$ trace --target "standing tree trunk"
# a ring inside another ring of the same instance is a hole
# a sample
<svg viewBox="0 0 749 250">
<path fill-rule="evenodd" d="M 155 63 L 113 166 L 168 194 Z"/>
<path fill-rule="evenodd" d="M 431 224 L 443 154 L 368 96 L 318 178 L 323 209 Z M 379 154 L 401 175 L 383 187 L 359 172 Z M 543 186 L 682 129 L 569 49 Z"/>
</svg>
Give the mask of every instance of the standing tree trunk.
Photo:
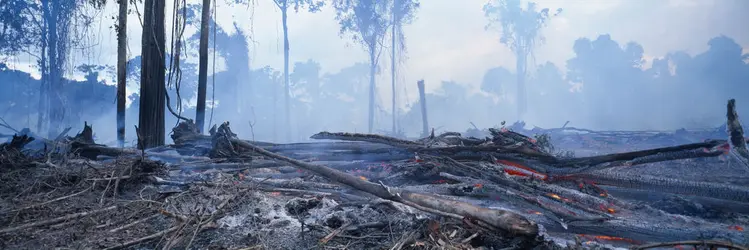
<svg viewBox="0 0 749 250">
<path fill-rule="evenodd" d="M 376 63 L 375 50 L 377 45 L 372 42 L 369 49 L 370 59 L 370 74 L 369 95 L 368 118 L 368 133 L 373 133 L 374 117 L 375 95 L 375 83 Z"/>
<path fill-rule="evenodd" d="M 282 13 L 282 22 L 284 41 L 284 84 L 285 104 L 286 140 L 289 141 L 291 140 L 291 130 L 290 105 L 290 95 L 289 72 L 289 41 L 288 37 L 287 14 L 287 1 L 282 1 L 281 11 Z"/>
<path fill-rule="evenodd" d="M 41 78 L 38 109 L 38 116 L 36 130 L 38 134 L 43 130 L 46 118 L 45 115 L 47 110 L 46 106 L 47 102 L 47 88 L 49 79 L 48 74 L 47 54 L 48 42 L 47 36 L 48 36 L 47 28 L 48 24 L 47 20 L 48 10 L 48 1 L 42 1 L 42 10 L 44 14 L 41 30 L 41 57 L 40 64 Z"/>
<path fill-rule="evenodd" d="M 392 39 L 391 50 L 392 48 L 391 62 L 392 98 L 392 131 L 394 135 L 397 134 L 397 130 L 396 123 L 397 119 L 396 108 L 396 66 L 396 42 L 397 26 L 395 23 L 395 15 L 393 15 Z"/>
<path fill-rule="evenodd" d="M 427 107 L 425 95 L 425 89 L 424 80 L 419 80 L 417 83 L 421 107 L 422 119 L 422 137 L 426 137 L 429 136 L 429 128 L 427 116 Z"/>
<path fill-rule="evenodd" d="M 140 96 L 139 131 L 140 141 L 142 144 L 138 146 L 143 149 L 164 145 L 165 137 L 165 97 L 166 93 L 165 82 L 165 60 L 163 51 L 165 43 L 165 29 L 164 25 L 165 9 L 165 2 L 157 0 L 145 0 L 144 7 L 144 18 L 142 40 L 142 66 Z"/>
<path fill-rule="evenodd" d="M 127 30 L 126 26 L 127 20 L 128 0 L 119 0 L 119 17 L 117 29 L 118 41 L 118 47 L 117 54 L 118 58 L 117 67 L 117 139 L 120 147 L 124 147 L 125 135 L 125 121 L 126 117 L 125 112 L 126 101 L 127 57 L 126 50 L 127 34 Z"/>
<path fill-rule="evenodd" d="M 48 132 L 49 138 L 55 138 L 58 132 L 58 128 L 62 125 L 64 117 L 64 109 L 62 101 L 62 72 L 58 53 L 59 41 L 57 26 L 58 15 L 60 6 L 60 3 L 55 1 L 49 1 L 50 6 L 48 6 L 49 10 L 47 15 L 49 39 L 49 48 L 48 52 L 49 68 L 48 97 L 49 97 L 48 107 L 49 109 L 48 114 L 49 128 Z"/>
<path fill-rule="evenodd" d="M 517 53 L 516 63 L 517 83 L 517 106 L 518 120 L 522 121 L 527 110 L 527 98 L 525 81 L 526 69 L 526 58 L 528 54 L 522 48 L 521 51 Z"/>
<path fill-rule="evenodd" d="M 207 75 L 208 61 L 208 44 L 210 9 L 210 0 L 203 0 L 199 48 L 199 76 L 196 118 L 196 126 L 201 134 L 204 130 L 205 115 L 206 103 Z"/>
</svg>

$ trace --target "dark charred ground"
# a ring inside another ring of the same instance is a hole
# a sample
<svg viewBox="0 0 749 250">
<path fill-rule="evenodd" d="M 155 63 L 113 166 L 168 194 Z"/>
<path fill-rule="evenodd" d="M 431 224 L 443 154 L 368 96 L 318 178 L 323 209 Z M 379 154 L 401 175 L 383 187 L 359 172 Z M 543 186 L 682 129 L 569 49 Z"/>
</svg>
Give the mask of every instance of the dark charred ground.
<svg viewBox="0 0 749 250">
<path fill-rule="evenodd" d="M 188 156 L 176 157 L 156 152 L 142 156 L 138 150 L 126 149 L 127 153 L 116 157 L 98 157 L 95 161 L 82 156 L 88 152 L 74 146 L 81 141 L 78 137 L 61 140 L 43 140 L 44 147 L 29 147 L 15 148 L 5 145 L 0 152 L 0 226 L 0 249 L 157 249 L 500 249 L 609 249 L 634 246 L 644 242 L 585 234 L 569 234 L 543 231 L 538 237 L 521 236 L 488 229 L 469 219 L 459 219 L 427 213 L 399 203 L 377 198 L 360 191 L 345 189 L 309 172 L 281 167 L 242 167 L 242 160 L 204 163 L 203 158 Z M 602 186 L 612 195 L 627 200 L 633 210 L 658 211 L 673 215 L 674 219 L 693 218 L 736 227 L 725 230 L 742 231 L 749 222 L 748 210 L 706 205 L 690 196 Z M 555 139 L 556 150 L 565 149 L 581 154 L 603 154 L 666 146 L 703 140 L 713 136 L 696 133 L 662 135 L 646 133 L 581 135 L 544 131 Z M 726 156 L 710 158 L 684 159 L 619 168 L 625 173 L 732 184 L 745 187 L 749 186 L 749 171 Z M 372 171 L 364 171 L 359 177 L 373 179 Z M 220 168 L 221 164 L 237 164 L 239 168 Z M 199 151 L 200 145 L 191 144 L 192 150 Z M 196 169 L 185 166 L 205 166 L 213 167 Z"/>
</svg>

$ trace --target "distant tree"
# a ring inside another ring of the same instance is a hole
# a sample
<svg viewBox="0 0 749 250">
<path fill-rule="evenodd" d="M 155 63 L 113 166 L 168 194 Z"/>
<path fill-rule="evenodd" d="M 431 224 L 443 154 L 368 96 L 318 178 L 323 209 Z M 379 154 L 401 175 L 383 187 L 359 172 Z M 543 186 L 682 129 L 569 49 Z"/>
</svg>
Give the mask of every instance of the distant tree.
<svg viewBox="0 0 749 250">
<path fill-rule="evenodd" d="M 141 138 L 140 148 L 150 148 L 164 145 L 165 139 L 165 112 L 164 108 L 166 104 L 165 99 L 166 94 L 165 77 L 165 55 L 164 51 L 165 47 L 165 2 L 157 0 L 145 0 L 144 7 L 144 14 L 143 25 L 144 27 L 142 37 L 142 58 L 140 96 L 140 106 L 138 131 Z"/>
<path fill-rule="evenodd" d="M 506 89 L 509 82 L 516 80 L 515 75 L 507 69 L 503 67 L 497 67 L 487 70 L 485 73 L 482 80 L 481 87 L 480 87 L 482 91 L 493 94 L 499 97 L 505 94 L 508 90 Z"/>
<path fill-rule="evenodd" d="M 631 42 L 622 47 L 608 35 L 600 35 L 593 41 L 586 38 L 581 38 L 575 41 L 573 48 L 575 56 L 567 61 L 567 79 L 572 82 L 582 84 L 582 93 L 588 109 L 591 120 L 598 121 L 599 125 L 608 129 L 613 129 L 626 121 L 637 117 L 634 106 L 650 102 L 648 95 L 648 80 L 646 75 L 642 70 L 644 49 L 639 44 Z M 636 96 L 638 100 L 635 104 L 632 101 Z M 629 103 L 625 106 L 620 104 Z"/>
<path fill-rule="evenodd" d="M 370 0 L 334 0 L 333 4 L 336 10 L 336 17 L 341 27 L 340 34 L 350 34 L 353 40 L 363 45 L 369 55 L 370 69 L 368 128 L 368 132 L 372 133 L 374 124 L 375 94 L 375 79 L 380 53 L 383 47 L 382 43 L 384 39 L 386 31 L 390 24 L 390 20 L 388 14 L 390 11 L 387 1 Z"/>
<path fill-rule="evenodd" d="M 532 53 L 538 41 L 542 41 L 542 37 L 540 33 L 541 28 L 545 26 L 550 17 L 549 13 L 549 9 L 545 8 L 540 10 L 537 9 L 537 4 L 533 2 L 528 2 L 526 8 L 522 8 L 520 0 L 492 0 L 483 7 L 484 12 L 490 23 L 487 28 L 497 25 L 501 26 L 501 35 L 500 42 L 506 45 L 516 54 L 517 98 L 518 117 L 521 121 L 527 110 L 527 98 L 525 81 L 528 58 Z M 561 9 L 557 9 L 555 16 L 561 12 Z"/>
<path fill-rule="evenodd" d="M 289 69 L 289 52 L 290 50 L 288 34 L 288 27 L 287 23 L 288 11 L 291 6 L 295 12 L 302 8 L 306 7 L 309 12 L 317 12 L 324 5 L 324 1 L 318 0 L 273 0 L 276 5 L 280 10 L 282 15 L 282 25 L 284 40 L 284 98 L 285 106 L 286 130 L 287 140 L 291 139 L 290 105 Z"/>
<path fill-rule="evenodd" d="M 396 60 L 397 62 L 396 51 L 399 50 L 405 52 L 406 48 L 405 37 L 402 31 L 402 25 L 411 23 L 415 18 L 415 13 L 420 4 L 418 0 L 393 0 L 393 4 L 391 8 L 391 57 L 391 69 L 392 91 L 392 133 L 397 134 L 397 121 L 396 86 Z"/>
<path fill-rule="evenodd" d="M 295 63 L 293 72 L 290 74 L 291 90 L 295 92 L 299 92 L 303 91 L 307 96 L 311 102 L 315 103 L 320 100 L 321 93 L 321 89 L 320 87 L 321 83 L 320 79 L 321 67 L 319 63 L 311 59 L 305 62 L 299 62 Z"/>
</svg>

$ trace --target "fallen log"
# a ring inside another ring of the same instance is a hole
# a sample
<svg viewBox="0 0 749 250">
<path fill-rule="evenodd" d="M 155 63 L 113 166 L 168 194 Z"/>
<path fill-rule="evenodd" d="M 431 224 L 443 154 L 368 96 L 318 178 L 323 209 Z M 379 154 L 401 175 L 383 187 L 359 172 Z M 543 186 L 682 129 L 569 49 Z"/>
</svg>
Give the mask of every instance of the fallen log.
<svg viewBox="0 0 749 250">
<path fill-rule="evenodd" d="M 328 167 L 307 163 L 270 152 L 261 148 L 245 142 L 239 142 L 239 146 L 252 149 L 254 153 L 310 171 L 334 181 L 344 184 L 379 197 L 385 199 L 401 203 L 421 209 L 422 207 L 428 210 L 435 210 L 444 213 L 453 214 L 462 217 L 469 217 L 477 219 L 496 228 L 515 234 L 530 236 L 534 236 L 538 234 L 538 227 L 535 223 L 520 215 L 509 211 L 496 210 L 479 207 L 463 202 L 447 200 L 429 195 L 410 192 L 408 191 L 376 184 Z M 417 143 L 410 142 L 405 144 L 412 145 Z M 221 126 L 228 126 L 227 122 Z"/>
</svg>

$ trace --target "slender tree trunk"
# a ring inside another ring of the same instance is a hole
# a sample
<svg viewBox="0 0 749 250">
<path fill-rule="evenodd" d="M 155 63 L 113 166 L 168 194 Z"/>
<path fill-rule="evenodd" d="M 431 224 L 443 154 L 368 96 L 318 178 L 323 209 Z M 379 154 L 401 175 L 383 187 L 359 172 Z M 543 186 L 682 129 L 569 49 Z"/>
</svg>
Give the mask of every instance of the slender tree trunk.
<svg viewBox="0 0 749 250">
<path fill-rule="evenodd" d="M 527 53 L 523 52 L 519 52 L 517 55 L 516 67 L 517 81 L 517 106 L 518 120 L 522 121 L 527 110 L 527 98 L 525 81 L 526 69 L 526 61 Z"/>
<path fill-rule="evenodd" d="M 118 37 L 118 50 L 117 54 L 118 58 L 117 67 L 117 139 L 120 147 L 124 147 L 125 135 L 125 124 L 126 116 L 125 112 L 126 100 L 127 60 L 126 48 L 127 36 L 127 20 L 128 0 L 119 0 L 119 4 Z"/>
<path fill-rule="evenodd" d="M 206 103 L 207 75 L 208 63 L 208 40 L 209 30 L 210 8 L 210 0 L 203 0 L 199 48 L 199 68 L 198 91 L 196 115 L 196 124 L 201 134 L 204 130 L 205 115 Z"/>
<path fill-rule="evenodd" d="M 287 14 L 287 1 L 283 1 L 283 5 L 281 9 L 282 15 L 282 22 L 284 41 L 284 84 L 285 104 L 286 140 L 291 142 L 291 130 L 290 105 L 290 97 L 289 74 L 289 41 L 288 37 Z"/>
<path fill-rule="evenodd" d="M 42 18 L 43 22 L 41 29 L 41 59 L 40 63 L 41 77 L 38 112 L 37 127 L 36 129 L 37 133 L 41 133 L 44 128 L 45 121 L 46 119 L 45 115 L 47 110 L 46 104 L 47 98 L 47 91 L 46 91 L 49 79 L 48 74 L 48 66 L 47 62 L 48 60 L 47 56 L 48 42 L 47 36 L 48 36 L 47 28 L 48 24 L 48 12 L 49 10 L 48 1 L 42 1 L 42 9 L 44 18 Z"/>
<path fill-rule="evenodd" d="M 140 96 L 139 131 L 141 138 L 141 148 L 150 148 L 164 145 L 165 137 L 165 95 L 166 91 L 165 82 L 165 54 L 163 53 L 165 42 L 165 29 L 164 25 L 165 11 L 165 2 L 158 0 L 145 0 L 144 7 L 144 18 L 142 40 L 142 66 Z"/>
<path fill-rule="evenodd" d="M 272 83 L 273 81 L 272 90 L 272 96 L 273 102 L 272 106 L 273 120 L 273 140 L 274 142 L 278 142 L 278 112 L 277 108 L 278 96 L 277 90 L 278 84 L 277 80 L 279 80 L 275 77 L 271 77 L 273 78 Z"/>
<path fill-rule="evenodd" d="M 396 51 L 396 42 L 397 26 L 395 23 L 395 14 L 393 18 L 392 37 L 392 45 L 391 50 L 392 48 L 391 62 L 392 98 L 392 131 L 394 135 L 397 134 L 397 128 L 396 123 L 397 119 L 396 106 Z"/>
<path fill-rule="evenodd" d="M 422 137 L 426 137 L 429 136 L 429 128 L 427 114 L 427 107 L 425 95 L 425 87 L 424 80 L 420 80 L 416 83 L 418 88 L 421 107 L 422 121 Z"/>
<path fill-rule="evenodd" d="M 49 119 L 48 134 L 51 139 L 57 136 L 58 129 L 61 125 L 64 117 L 63 110 L 63 105 L 61 97 L 62 87 L 62 76 L 58 56 L 58 48 L 59 46 L 57 24 L 60 3 L 55 1 L 50 1 L 48 20 L 49 46 L 48 54 L 49 66 L 49 76 L 48 93 L 49 101 L 48 105 L 49 111 L 48 110 Z"/>
<path fill-rule="evenodd" d="M 368 133 L 373 133 L 374 117 L 375 95 L 375 77 L 376 69 L 375 46 L 378 46 L 373 44 L 374 45 L 370 45 L 369 51 L 370 57 L 370 74 L 369 95 L 368 118 Z"/>
</svg>

